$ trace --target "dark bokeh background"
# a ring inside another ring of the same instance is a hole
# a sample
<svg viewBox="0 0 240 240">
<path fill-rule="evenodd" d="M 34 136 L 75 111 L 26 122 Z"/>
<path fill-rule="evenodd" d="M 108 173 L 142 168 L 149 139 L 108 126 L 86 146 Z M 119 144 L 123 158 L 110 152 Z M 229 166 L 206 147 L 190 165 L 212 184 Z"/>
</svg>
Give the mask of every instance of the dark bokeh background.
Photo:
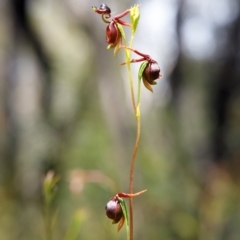
<svg viewBox="0 0 240 240">
<path fill-rule="evenodd" d="M 82 220 L 78 239 L 126 239 L 125 228 L 118 234 L 115 227 L 105 216 L 104 207 L 109 198 L 120 191 L 128 192 L 129 165 L 135 140 L 136 128 L 130 100 L 127 75 L 124 67 L 118 67 L 123 60 L 121 53 L 114 58 L 112 51 L 106 49 L 105 36 L 105 25 L 99 16 L 92 11 L 91 5 L 100 6 L 100 1 L 68 0 L 1 0 L 0 5 L 0 176 L 0 239 L 46 239 L 44 223 L 42 184 L 45 174 L 51 169 L 61 177 L 54 206 L 58 208 L 53 239 L 72 239 L 64 237 L 75 213 L 81 212 Z M 157 60 L 164 76 L 154 88 L 154 94 L 142 89 L 142 136 L 136 165 L 134 187 L 135 191 L 148 189 L 147 193 L 134 200 L 135 239 L 192 240 L 238 240 L 240 235 L 240 193 L 239 189 L 240 147 L 240 0 L 141 0 L 137 2 L 109 0 L 106 4 L 112 9 L 113 15 L 121 12 L 136 3 L 141 4 L 141 17 L 134 44 L 135 48 L 147 53 Z M 132 67 L 136 79 L 138 65 Z"/>
</svg>

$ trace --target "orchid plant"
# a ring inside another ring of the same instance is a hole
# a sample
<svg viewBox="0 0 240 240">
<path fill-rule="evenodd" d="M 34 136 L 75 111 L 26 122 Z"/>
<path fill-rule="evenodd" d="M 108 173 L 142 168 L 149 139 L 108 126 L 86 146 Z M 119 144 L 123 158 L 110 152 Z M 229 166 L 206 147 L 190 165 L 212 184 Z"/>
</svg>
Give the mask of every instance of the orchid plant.
<svg viewBox="0 0 240 240">
<path fill-rule="evenodd" d="M 107 24 L 106 31 L 106 41 L 108 45 L 107 49 L 114 49 L 114 55 L 116 55 L 121 49 L 125 51 L 125 61 L 119 65 L 127 65 L 128 76 L 129 80 L 132 103 L 137 125 L 137 133 L 136 140 L 131 159 L 129 179 L 129 193 L 124 193 L 120 192 L 110 199 L 105 208 L 107 217 L 108 217 L 114 221 L 111 223 L 118 223 L 118 232 L 122 227 L 125 221 L 126 222 L 127 238 L 129 240 L 133 240 L 133 198 L 145 192 L 146 190 L 141 191 L 137 193 L 133 193 L 133 175 L 136 157 L 139 145 L 141 128 L 140 115 L 141 85 L 141 81 L 149 91 L 153 92 L 152 86 L 157 84 L 156 80 L 162 77 L 158 63 L 148 55 L 132 48 L 134 36 L 137 29 L 139 19 L 140 19 L 139 5 L 135 5 L 121 13 L 111 18 L 111 10 L 107 5 L 103 3 L 98 8 L 94 6 L 92 8 L 95 12 L 101 15 L 103 22 Z M 137 97 L 135 97 L 135 91 L 133 85 L 133 80 L 131 68 L 131 63 L 137 63 L 142 62 L 139 69 L 138 76 L 138 82 Z M 129 45 L 125 36 L 124 27 L 129 27 L 131 30 L 131 35 Z M 129 221 L 128 218 L 128 210 L 124 201 L 123 198 L 129 198 Z M 129 14 L 131 23 L 125 22 L 122 18 L 127 16 Z M 133 52 L 140 57 L 136 59 L 131 59 L 131 54 Z"/>
</svg>

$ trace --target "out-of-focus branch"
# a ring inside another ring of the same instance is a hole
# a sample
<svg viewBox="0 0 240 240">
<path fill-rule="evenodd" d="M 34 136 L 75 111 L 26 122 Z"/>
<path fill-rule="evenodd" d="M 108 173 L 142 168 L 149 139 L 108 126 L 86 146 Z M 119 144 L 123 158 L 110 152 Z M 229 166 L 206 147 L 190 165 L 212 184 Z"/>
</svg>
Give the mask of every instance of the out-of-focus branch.
<svg viewBox="0 0 240 240">
<path fill-rule="evenodd" d="M 213 159 L 216 163 L 220 163 L 224 161 L 229 155 L 226 144 L 227 124 L 228 119 L 229 115 L 229 103 L 231 98 L 235 91 L 240 89 L 239 57 L 240 49 L 240 13 L 232 24 L 226 29 L 228 33 L 228 40 L 223 50 L 226 53 L 222 54 L 225 56 L 219 68 L 219 72 L 214 82 L 215 84 L 211 91 L 215 90 L 215 94 L 213 94 L 212 104 L 212 108 L 215 113 L 215 127 L 213 135 Z"/>
</svg>

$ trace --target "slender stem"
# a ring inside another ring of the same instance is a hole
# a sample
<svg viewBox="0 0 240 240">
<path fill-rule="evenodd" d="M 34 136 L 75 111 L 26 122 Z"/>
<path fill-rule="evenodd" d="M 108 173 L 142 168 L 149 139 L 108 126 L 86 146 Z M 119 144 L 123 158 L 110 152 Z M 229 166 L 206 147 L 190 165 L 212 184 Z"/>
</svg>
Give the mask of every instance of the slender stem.
<svg viewBox="0 0 240 240">
<path fill-rule="evenodd" d="M 131 59 L 130 55 L 131 57 L 131 53 L 130 51 L 125 49 L 126 57 L 127 68 L 129 81 L 130 85 L 131 98 L 134 111 L 134 112 L 136 116 L 136 107 L 137 109 L 136 104 L 134 94 L 133 79 L 131 69 L 131 65 L 130 63 Z M 134 37 L 133 36 L 132 34 L 131 39 L 129 45 L 130 49 L 132 46 Z"/>
<path fill-rule="evenodd" d="M 126 229 L 127 235 L 127 239 L 131 239 L 130 238 L 129 225 L 126 224 Z"/>
<path fill-rule="evenodd" d="M 137 133 L 136 140 L 131 160 L 130 172 L 129 189 L 129 193 L 132 194 L 133 192 L 133 185 L 134 169 L 136 157 L 140 139 L 140 131 L 141 127 L 140 120 L 140 85 L 139 83 L 138 87 L 137 106 L 136 104 L 134 94 L 133 83 L 131 70 L 130 63 L 131 60 L 130 55 L 131 55 L 129 50 L 128 53 L 126 49 L 127 59 L 127 65 L 128 73 L 130 84 L 130 88 L 132 100 L 132 103 L 137 123 Z M 134 198 L 130 197 L 129 202 L 129 217 L 130 229 L 130 233 L 129 240 L 133 240 L 133 199 Z M 131 38 L 130 42 L 128 47 L 132 48 L 133 41 L 134 37 L 134 33 L 132 31 Z"/>
<path fill-rule="evenodd" d="M 131 60 L 131 53 L 129 50 L 125 49 L 125 53 L 127 69 L 129 81 L 130 87 L 131 99 L 134 112 L 135 116 L 136 114 L 137 109 L 136 105 L 134 93 L 133 83 L 133 79 L 132 75 L 130 62 Z M 129 222 L 129 226 L 127 226 L 127 239 L 129 240 L 133 240 L 133 211 L 132 198 L 130 198 L 129 201 L 129 211 L 130 215 Z M 133 37 L 132 35 L 131 40 L 129 45 L 132 46 L 133 41 Z M 131 184 L 131 179 L 130 181 L 130 189 L 131 189 L 132 189 Z M 124 43 L 126 46 L 126 41 L 124 38 Z M 132 190 L 130 190 L 130 195 L 132 192 Z M 131 177 L 131 172 L 130 175 Z"/>
<path fill-rule="evenodd" d="M 52 223 L 51 212 L 49 204 L 50 205 L 49 203 L 46 203 L 45 210 L 45 224 L 46 234 L 46 238 L 47 240 L 51 240 L 52 238 Z"/>
<path fill-rule="evenodd" d="M 134 95 L 133 81 L 131 72 L 130 63 L 126 64 L 130 66 L 127 66 L 128 70 L 128 75 L 130 84 L 131 98 L 134 111 L 134 112 L 136 116 L 136 107 L 137 109 Z"/>
<path fill-rule="evenodd" d="M 128 50 L 126 50 L 127 60 L 128 77 L 129 77 L 130 88 L 132 103 L 134 111 L 135 116 L 137 111 L 137 110 L 134 93 L 133 82 L 131 68 L 131 63 L 130 65 L 131 57 L 131 52 Z M 129 200 L 129 240 L 133 240 L 133 200 L 131 197 Z M 133 172 L 134 164 L 133 166 L 135 159 L 134 161 L 133 157 L 132 155 L 130 170 L 130 174 L 129 189 L 129 193 L 132 194 L 133 192 Z M 129 45 L 130 49 L 132 46 L 134 37 L 133 36 L 133 32 L 132 32 L 130 41 Z"/>
<path fill-rule="evenodd" d="M 136 157 L 138 149 L 140 138 L 140 132 L 141 128 L 140 115 L 138 116 L 136 116 L 137 124 L 137 133 L 136 140 L 132 156 L 130 170 L 130 181 L 129 192 L 132 193 L 133 191 L 133 183 L 134 169 Z M 133 199 L 132 196 L 129 200 L 129 204 L 130 226 L 130 240 L 133 240 Z"/>
<path fill-rule="evenodd" d="M 137 112 L 136 117 L 138 117 L 138 115 L 140 119 L 140 108 L 141 94 L 141 78 L 138 82 L 138 86 L 137 99 Z"/>
<path fill-rule="evenodd" d="M 133 184 L 134 170 L 135 162 L 139 144 L 140 138 L 141 123 L 140 120 L 140 88 L 141 84 L 139 81 L 138 86 L 137 99 L 137 103 L 136 105 L 134 90 L 133 84 L 133 80 L 131 68 L 131 52 L 129 49 L 125 49 L 126 60 L 128 76 L 129 80 L 131 96 L 132 104 L 137 124 L 137 133 L 136 140 L 134 148 L 132 155 L 131 162 L 130 170 L 129 193 L 132 194 L 133 192 Z M 133 240 L 133 199 L 131 196 L 129 199 L 129 229 L 127 229 L 127 233 L 128 237 L 129 240 Z M 131 37 L 129 45 L 130 50 L 131 49 L 133 44 L 134 37 L 134 33 L 132 30 L 131 35 Z M 126 46 L 126 41 L 124 41 L 124 42 Z"/>
</svg>

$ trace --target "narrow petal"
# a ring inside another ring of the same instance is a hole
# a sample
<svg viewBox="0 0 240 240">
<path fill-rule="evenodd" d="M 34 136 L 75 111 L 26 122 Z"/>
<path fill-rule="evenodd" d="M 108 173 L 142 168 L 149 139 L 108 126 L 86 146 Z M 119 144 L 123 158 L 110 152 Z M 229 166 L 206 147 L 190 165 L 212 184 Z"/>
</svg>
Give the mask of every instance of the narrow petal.
<svg viewBox="0 0 240 240">
<path fill-rule="evenodd" d="M 117 231 L 120 231 L 122 227 L 124 224 L 125 220 L 124 215 L 123 215 L 119 222 L 117 229 Z"/>
<path fill-rule="evenodd" d="M 114 56 L 117 54 L 121 47 L 122 43 L 121 42 L 121 38 L 120 40 L 115 47 L 114 52 Z"/>
<path fill-rule="evenodd" d="M 151 86 L 148 82 L 147 79 L 146 81 L 144 77 L 143 79 L 143 83 L 146 88 L 153 93 L 153 90 Z"/>
</svg>

